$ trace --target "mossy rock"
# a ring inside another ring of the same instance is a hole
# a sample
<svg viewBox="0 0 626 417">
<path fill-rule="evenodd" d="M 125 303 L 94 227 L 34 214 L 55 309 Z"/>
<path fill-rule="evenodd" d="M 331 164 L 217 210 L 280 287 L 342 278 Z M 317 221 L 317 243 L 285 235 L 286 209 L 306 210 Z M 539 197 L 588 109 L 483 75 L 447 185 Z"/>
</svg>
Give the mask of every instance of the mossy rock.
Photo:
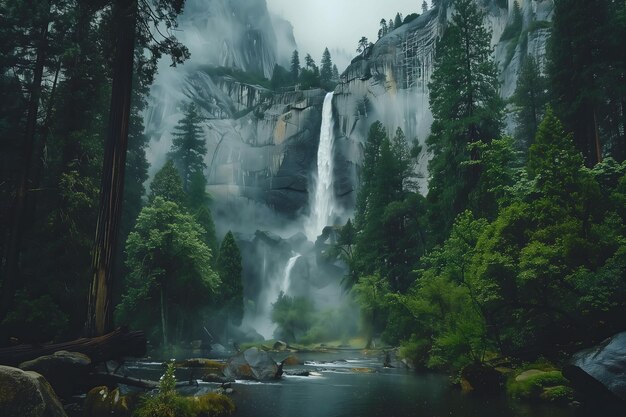
<svg viewBox="0 0 626 417">
<path fill-rule="evenodd" d="M 568 404 L 574 400 L 574 391 L 571 387 L 563 385 L 557 386 L 544 388 L 542 393 L 540 394 L 540 398 L 545 401 L 548 402 L 564 404 Z"/>
<path fill-rule="evenodd" d="M 192 412 L 199 417 L 222 417 L 231 415 L 235 410 L 235 405 L 231 399 L 223 394 L 213 393 L 208 393 L 198 397 L 193 397 L 188 399 L 191 405 Z"/>
<path fill-rule="evenodd" d="M 226 367 L 226 363 L 208 359 L 200 358 L 189 359 L 178 363 L 177 362 L 176 367 L 191 368 L 201 368 L 205 370 L 209 370 L 213 371 L 222 372 L 225 367 Z"/>
<path fill-rule="evenodd" d="M 573 398 L 573 390 L 568 386 L 568 382 L 559 370 L 544 371 L 537 369 L 528 369 L 510 378 L 507 384 L 507 391 L 512 398 L 521 400 L 532 401 L 543 401 L 558 402 L 565 398 Z"/>
</svg>

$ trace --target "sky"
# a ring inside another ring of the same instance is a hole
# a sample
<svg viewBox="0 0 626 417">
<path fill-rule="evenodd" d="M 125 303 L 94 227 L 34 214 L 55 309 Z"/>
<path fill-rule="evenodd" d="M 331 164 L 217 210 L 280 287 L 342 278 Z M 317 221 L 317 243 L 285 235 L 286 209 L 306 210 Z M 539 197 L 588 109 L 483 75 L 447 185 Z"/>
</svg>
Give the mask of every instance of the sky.
<svg viewBox="0 0 626 417">
<path fill-rule="evenodd" d="M 308 52 L 319 65 L 324 48 L 328 47 L 332 54 L 334 50 L 336 55 L 340 55 L 339 51 L 343 50 L 346 57 L 342 59 L 338 56 L 336 60 L 340 71 L 344 69 L 340 64 L 345 65 L 343 61 L 355 56 L 358 40 L 364 35 L 372 42 L 376 42 L 381 18 L 389 19 L 394 17 L 398 11 L 404 16 L 413 13 L 421 13 L 422 0 L 266 0 L 270 11 L 284 18 L 292 23 L 301 58 Z"/>
</svg>

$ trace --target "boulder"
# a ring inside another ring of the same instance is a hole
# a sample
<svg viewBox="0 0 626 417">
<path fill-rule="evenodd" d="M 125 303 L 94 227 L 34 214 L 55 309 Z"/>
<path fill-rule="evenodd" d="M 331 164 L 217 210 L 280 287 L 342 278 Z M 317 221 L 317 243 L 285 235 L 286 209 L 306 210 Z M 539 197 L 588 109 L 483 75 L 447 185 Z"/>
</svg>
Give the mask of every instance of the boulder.
<svg viewBox="0 0 626 417">
<path fill-rule="evenodd" d="M 478 394 L 492 394 L 500 392 L 502 390 L 504 383 L 504 378 L 502 374 L 492 367 L 484 364 L 474 363 L 463 368 L 461 372 L 461 379 L 464 390 L 471 391 Z"/>
<path fill-rule="evenodd" d="M 0 416 L 7 417 L 67 417 L 63 408 L 53 389 L 43 376 L 38 373 L 5 366 L 0 366 Z"/>
<path fill-rule="evenodd" d="M 287 343 L 282 341 L 276 341 L 273 346 L 273 350 L 280 351 L 285 351 L 288 347 Z"/>
<path fill-rule="evenodd" d="M 32 360 L 21 363 L 18 367 L 25 371 L 32 371 L 43 375 L 54 389 L 55 393 L 61 397 L 66 397 L 70 396 L 77 391 L 78 385 L 87 375 L 91 369 L 91 359 L 87 356 L 81 353 L 64 351 L 58 351 L 51 355 L 42 356 Z"/>
<path fill-rule="evenodd" d="M 594 399 L 603 402 L 608 400 L 622 402 L 626 401 L 626 332 L 622 332 L 608 339 L 598 346 L 576 353 L 572 358 L 569 365 L 565 366 L 563 370 L 564 376 L 569 379 L 576 390 L 590 399 Z"/>
<path fill-rule="evenodd" d="M 262 381 L 275 379 L 279 378 L 282 372 L 276 363 L 267 352 L 262 351 L 256 348 L 250 348 L 245 351 L 229 359 L 224 370 L 224 375 L 230 379 L 245 379 Z"/>
</svg>

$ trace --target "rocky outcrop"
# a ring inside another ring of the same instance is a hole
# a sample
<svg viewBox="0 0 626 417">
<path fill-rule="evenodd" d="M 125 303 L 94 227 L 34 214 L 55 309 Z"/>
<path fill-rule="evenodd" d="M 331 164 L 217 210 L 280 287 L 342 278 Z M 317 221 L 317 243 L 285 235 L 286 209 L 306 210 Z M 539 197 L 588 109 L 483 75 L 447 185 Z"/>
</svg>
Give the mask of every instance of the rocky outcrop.
<svg viewBox="0 0 626 417">
<path fill-rule="evenodd" d="M 417 173 L 420 178 L 418 183 L 422 192 L 426 192 L 428 175 L 427 166 L 429 157 L 425 143 L 430 131 L 432 116 L 429 106 L 429 83 L 434 68 L 436 44 L 443 34 L 454 9 L 454 2 L 442 1 L 441 6 L 431 9 L 414 20 L 403 25 L 378 40 L 375 45 L 356 57 L 342 75 L 342 82 L 335 91 L 334 105 L 336 125 L 336 174 L 339 178 L 335 186 L 336 194 L 344 206 L 353 208 L 357 166 L 361 163 L 363 148 L 369 127 L 374 121 L 379 120 L 386 126 L 391 136 L 398 127 L 402 128 L 409 141 L 418 140 L 423 150 L 418 160 Z M 499 6 L 503 3 L 495 0 L 485 0 L 477 3 L 486 11 L 485 25 L 491 29 L 495 60 L 499 66 L 501 74 L 501 95 L 508 99 L 514 92 L 519 71 L 526 55 L 533 54 L 543 68 L 545 64 L 545 52 L 554 5 L 553 0 L 519 0 L 524 20 L 520 31 L 507 39 L 500 39 L 511 19 L 513 0 L 509 1 L 507 9 Z M 508 120 L 509 130 L 513 120 Z"/>
<path fill-rule="evenodd" d="M 224 374 L 227 378 L 234 379 L 243 379 L 263 381 L 271 380 L 279 378 L 282 374 L 282 370 L 267 352 L 262 351 L 256 348 L 250 348 L 245 351 L 229 359 L 224 370 Z"/>
<path fill-rule="evenodd" d="M 570 364 L 563 369 L 564 376 L 570 380 L 576 390 L 592 400 L 599 401 L 617 401 L 626 402 L 626 332 L 621 332 L 596 347 L 576 353 L 573 357 Z"/>
<path fill-rule="evenodd" d="M 67 417 L 53 389 L 43 376 L 35 372 L 25 371 L 15 368 L 4 366 L 0 366 L 0 415 L 8 417 Z"/>
<path fill-rule="evenodd" d="M 71 395 L 76 392 L 81 382 L 87 375 L 91 369 L 91 359 L 83 354 L 75 352 L 60 351 L 50 355 L 46 355 L 30 361 L 24 362 L 18 367 L 25 371 L 34 371 L 44 376 L 54 389 L 57 394 L 62 397 L 66 397 Z"/>
</svg>

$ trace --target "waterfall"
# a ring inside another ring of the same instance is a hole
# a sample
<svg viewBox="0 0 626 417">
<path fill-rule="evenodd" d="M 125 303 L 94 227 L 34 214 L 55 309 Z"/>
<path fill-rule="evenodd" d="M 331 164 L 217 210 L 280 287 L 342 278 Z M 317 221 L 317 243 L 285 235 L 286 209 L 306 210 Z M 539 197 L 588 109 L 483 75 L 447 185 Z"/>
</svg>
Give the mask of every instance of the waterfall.
<svg viewBox="0 0 626 417">
<path fill-rule="evenodd" d="M 305 233 L 308 239 L 314 242 L 322 231 L 332 220 L 334 205 L 333 168 L 333 149 L 334 143 L 332 105 L 333 93 L 331 92 L 325 96 L 322 113 L 322 121 L 320 133 L 320 138 L 317 156 L 317 173 L 314 179 L 315 187 L 310 199 L 310 214 L 305 223 Z"/>
<path fill-rule="evenodd" d="M 291 272 L 296 262 L 301 255 L 299 254 L 294 255 L 296 256 L 291 257 L 287 263 L 284 273 L 283 281 L 281 286 L 281 290 L 284 294 L 288 294 L 289 288 L 291 284 Z"/>
</svg>

